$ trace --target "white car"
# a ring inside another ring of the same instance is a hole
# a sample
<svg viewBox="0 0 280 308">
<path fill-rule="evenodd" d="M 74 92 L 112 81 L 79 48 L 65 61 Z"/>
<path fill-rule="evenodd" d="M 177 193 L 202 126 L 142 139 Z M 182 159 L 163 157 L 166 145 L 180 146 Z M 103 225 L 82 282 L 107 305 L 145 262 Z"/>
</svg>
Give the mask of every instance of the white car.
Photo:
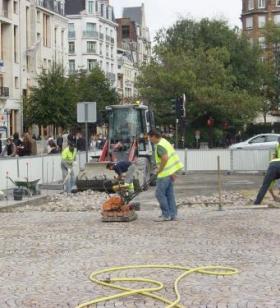
<svg viewBox="0 0 280 308">
<path fill-rule="evenodd" d="M 243 149 L 253 149 L 251 150 L 258 149 L 274 149 L 276 146 L 278 142 L 278 138 L 280 137 L 280 134 L 276 134 L 269 133 L 265 134 L 260 134 L 250 138 L 245 141 L 231 145 L 229 148 L 230 150 Z"/>
</svg>

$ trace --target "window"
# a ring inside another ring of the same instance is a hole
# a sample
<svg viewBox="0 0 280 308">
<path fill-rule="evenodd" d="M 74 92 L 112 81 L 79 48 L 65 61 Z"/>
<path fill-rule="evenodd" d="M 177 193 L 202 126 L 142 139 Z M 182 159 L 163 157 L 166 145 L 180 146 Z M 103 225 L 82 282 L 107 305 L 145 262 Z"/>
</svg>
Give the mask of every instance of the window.
<svg viewBox="0 0 280 308">
<path fill-rule="evenodd" d="M 41 21 L 41 14 L 39 10 L 37 10 L 37 16 L 36 20 L 37 18 L 37 23 L 40 23 Z"/>
<path fill-rule="evenodd" d="M 88 1 L 88 12 L 89 14 L 93 14 L 94 12 L 94 1 Z"/>
<path fill-rule="evenodd" d="M 258 0 L 258 8 L 265 8 L 266 6 L 266 0 Z"/>
<path fill-rule="evenodd" d="M 99 45 L 99 54 L 102 55 L 103 53 L 103 45 L 101 42 Z"/>
<path fill-rule="evenodd" d="M 266 16 L 258 16 L 258 27 L 260 28 L 264 28 L 266 24 Z"/>
<path fill-rule="evenodd" d="M 96 42 L 92 41 L 87 41 L 87 53 L 96 53 Z"/>
<path fill-rule="evenodd" d="M 19 87 L 19 78 L 17 77 L 15 77 L 15 88 L 18 89 Z"/>
<path fill-rule="evenodd" d="M 266 140 L 265 136 L 259 136 L 257 137 L 256 137 L 250 140 L 249 142 L 250 144 L 253 143 L 261 143 L 265 142 L 265 138 Z"/>
<path fill-rule="evenodd" d="M 129 38 L 130 34 L 129 26 L 125 25 L 123 26 L 122 27 L 122 38 L 124 39 Z"/>
<path fill-rule="evenodd" d="M 278 14 L 279 15 L 275 15 L 274 18 L 274 22 L 276 25 L 280 25 L 280 15 Z"/>
<path fill-rule="evenodd" d="M 253 17 L 247 17 L 246 20 L 246 29 L 252 29 L 253 27 Z"/>
<path fill-rule="evenodd" d="M 258 41 L 259 39 L 259 44 L 260 48 L 264 49 L 265 47 L 266 49 L 265 37 L 259 37 Z"/>
<path fill-rule="evenodd" d="M 71 32 L 75 31 L 74 23 L 69 23 L 68 26 L 68 31 Z"/>
<path fill-rule="evenodd" d="M 75 54 L 75 42 L 69 42 L 69 53 L 73 54 L 74 52 Z"/>
<path fill-rule="evenodd" d="M 254 8 L 254 0 L 248 0 L 248 10 L 253 10 Z"/>
<path fill-rule="evenodd" d="M 50 47 L 50 16 L 49 16 L 45 14 L 43 14 L 43 45 L 46 47 Z"/>
<path fill-rule="evenodd" d="M 280 0 L 276 0 L 276 6 L 280 6 Z"/>
<path fill-rule="evenodd" d="M 277 142 L 279 137 L 277 136 L 279 135 L 266 135 L 266 142 Z"/>
<path fill-rule="evenodd" d="M 87 61 L 88 65 L 88 69 L 89 71 L 93 70 L 96 66 L 97 62 L 95 59 L 88 59 Z"/>
<path fill-rule="evenodd" d="M 19 2 L 15 1 L 13 3 L 13 10 L 14 14 L 18 14 L 18 3 Z"/>
<path fill-rule="evenodd" d="M 75 72 L 75 60 L 69 60 L 69 72 L 71 73 Z"/>
</svg>

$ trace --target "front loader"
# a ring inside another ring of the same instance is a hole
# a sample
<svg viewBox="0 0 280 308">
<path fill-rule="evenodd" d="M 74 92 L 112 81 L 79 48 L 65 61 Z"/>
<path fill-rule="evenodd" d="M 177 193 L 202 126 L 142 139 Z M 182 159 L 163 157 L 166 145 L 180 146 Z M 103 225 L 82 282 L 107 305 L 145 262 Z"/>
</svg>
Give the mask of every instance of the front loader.
<svg viewBox="0 0 280 308">
<path fill-rule="evenodd" d="M 148 139 L 148 133 L 150 129 L 154 127 L 154 121 L 153 114 L 146 105 L 131 104 L 129 105 L 115 105 L 107 106 L 106 110 L 108 114 L 108 134 L 107 138 L 97 162 L 93 160 L 85 164 L 85 169 L 78 174 L 77 181 L 77 188 L 81 191 L 90 189 L 100 191 L 104 191 L 113 192 L 113 186 L 119 183 L 115 178 L 116 174 L 111 170 L 107 170 L 106 165 L 110 162 L 117 162 L 123 160 L 132 162 L 135 166 L 135 174 L 132 176 L 139 181 L 139 185 L 142 186 L 149 181 L 152 173 L 154 162 L 152 152 L 152 146 Z"/>
</svg>

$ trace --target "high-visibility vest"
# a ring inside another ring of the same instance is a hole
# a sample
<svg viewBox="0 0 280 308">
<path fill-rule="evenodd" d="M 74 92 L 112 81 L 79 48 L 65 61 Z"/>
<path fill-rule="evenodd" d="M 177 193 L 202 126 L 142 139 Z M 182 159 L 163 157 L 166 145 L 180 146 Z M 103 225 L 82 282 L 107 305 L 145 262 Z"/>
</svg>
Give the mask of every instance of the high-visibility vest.
<svg viewBox="0 0 280 308">
<path fill-rule="evenodd" d="M 280 145 L 279 142 L 275 148 L 275 158 L 280 158 Z"/>
<path fill-rule="evenodd" d="M 72 153 L 69 149 L 69 147 L 67 147 L 63 150 L 62 155 L 62 159 L 68 162 L 73 162 L 75 160 L 77 152 L 75 148 L 73 152 Z"/>
<path fill-rule="evenodd" d="M 176 152 L 172 145 L 165 139 L 161 138 L 158 144 L 156 144 L 155 149 L 155 154 L 156 164 L 160 166 L 161 160 L 162 159 L 158 156 L 157 149 L 158 146 L 162 146 L 167 152 L 168 160 L 164 168 L 157 176 L 159 178 L 163 178 L 171 175 L 175 173 L 183 168 L 183 164 L 180 161 L 179 157 Z"/>
</svg>

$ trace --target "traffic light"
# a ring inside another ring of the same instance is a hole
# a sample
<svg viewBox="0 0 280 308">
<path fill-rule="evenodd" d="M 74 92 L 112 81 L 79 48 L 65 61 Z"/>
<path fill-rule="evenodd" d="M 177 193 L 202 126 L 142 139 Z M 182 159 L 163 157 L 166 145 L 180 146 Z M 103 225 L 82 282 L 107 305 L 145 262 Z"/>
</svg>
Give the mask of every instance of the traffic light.
<svg viewBox="0 0 280 308">
<path fill-rule="evenodd" d="M 170 98 L 170 103 L 172 111 L 173 111 L 172 114 L 176 114 L 176 100 L 177 102 L 176 98 L 172 98 L 171 100 Z"/>
<path fill-rule="evenodd" d="M 186 116 L 186 107 L 185 109 L 186 102 L 186 98 L 184 94 L 183 96 L 177 97 L 176 102 L 176 112 L 177 118 L 185 118 Z"/>
</svg>

